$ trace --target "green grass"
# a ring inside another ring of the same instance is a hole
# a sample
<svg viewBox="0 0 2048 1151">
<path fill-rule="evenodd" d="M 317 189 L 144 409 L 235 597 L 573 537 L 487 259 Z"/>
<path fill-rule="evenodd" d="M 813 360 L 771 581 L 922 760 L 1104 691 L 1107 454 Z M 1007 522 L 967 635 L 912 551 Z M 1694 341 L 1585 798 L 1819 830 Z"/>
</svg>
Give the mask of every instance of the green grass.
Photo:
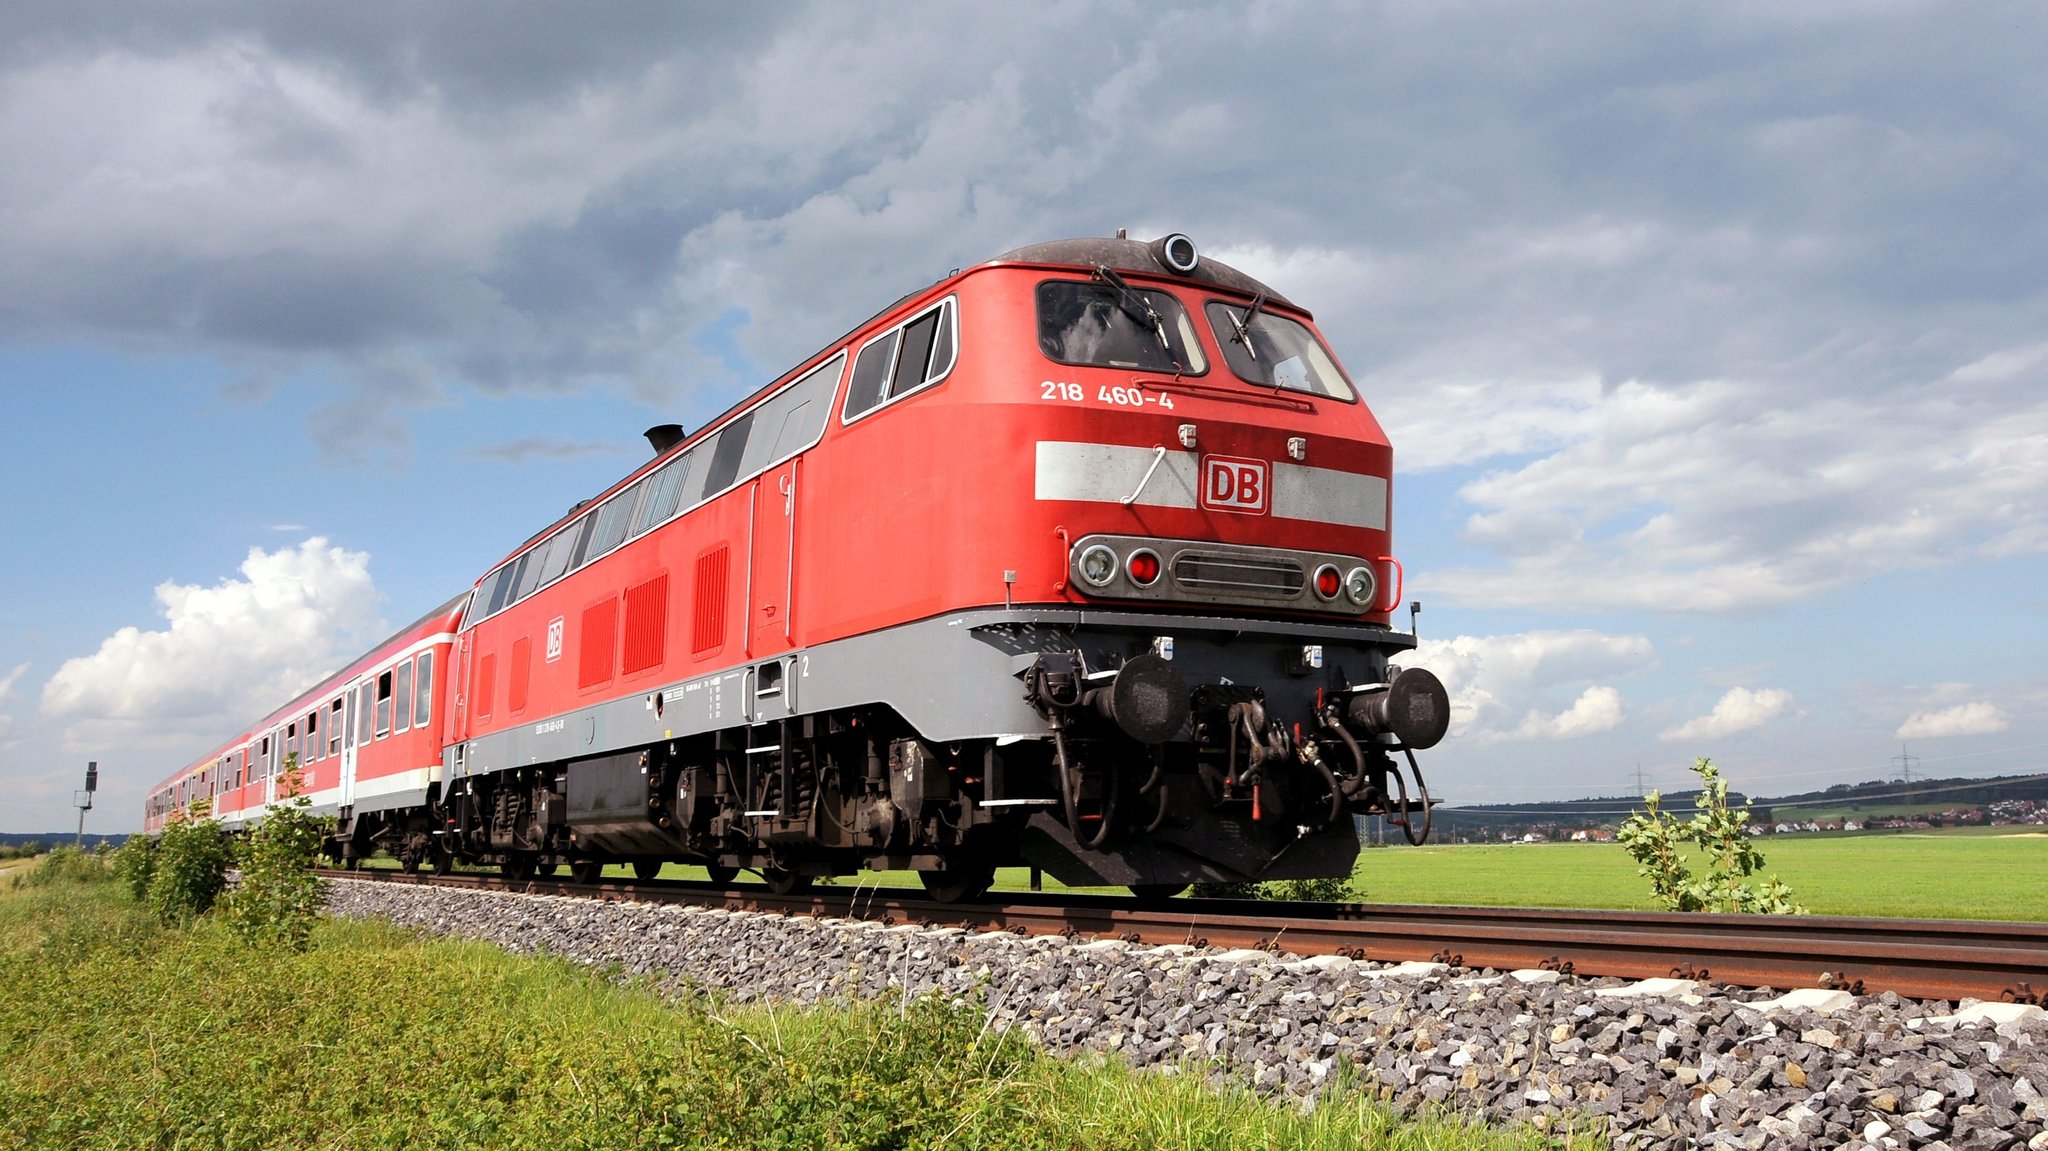
<svg viewBox="0 0 2048 1151">
<path fill-rule="evenodd" d="M 1198 1076 L 1135 1075 L 1117 1064 L 1049 1058 L 1016 1035 L 990 1029 L 976 1006 L 885 1000 L 828 1009 L 730 1009 L 702 995 L 672 1001 L 557 960 L 513 956 L 486 945 L 421 938 L 378 923 L 323 923 L 307 955 L 251 950 L 209 918 L 180 929 L 153 927 L 112 883 L 65 881 L 0 891 L 0 1049 L 0 1148 L 597 1148 L 602 1147 L 843 1148 L 1531 1148 L 1553 1144 L 1532 1130 L 1497 1132 L 1454 1120 L 1397 1121 L 1362 1091 L 1350 1091 L 1305 1113 L 1246 1094 L 1205 1089 Z M 1578 1135 L 1564 1146 L 1594 1146 L 1593 1135 Z"/>
<path fill-rule="evenodd" d="M 1765 837 L 1760 843 L 1770 872 L 1791 886 L 1795 900 L 1817 914 L 2048 921 L 2048 837 L 2034 830 L 2002 827 L 1937 832 Z M 1553 844 L 1398 847 L 1362 852 L 1352 885 L 1371 902 L 1507 906 L 1652 909 L 1647 881 L 1636 875 L 1636 864 L 1618 844 Z"/>
</svg>

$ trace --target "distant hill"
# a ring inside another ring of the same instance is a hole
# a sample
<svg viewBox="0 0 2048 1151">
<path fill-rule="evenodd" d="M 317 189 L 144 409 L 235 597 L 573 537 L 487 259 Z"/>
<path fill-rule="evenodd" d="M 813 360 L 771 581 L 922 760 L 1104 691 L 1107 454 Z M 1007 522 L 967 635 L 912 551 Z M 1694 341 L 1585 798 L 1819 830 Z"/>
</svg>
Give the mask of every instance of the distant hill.
<svg viewBox="0 0 2048 1151">
<path fill-rule="evenodd" d="M 76 831 L 68 832 L 28 833 L 0 833 L 0 849 L 14 850 L 31 845 L 38 845 L 45 850 L 61 845 L 70 845 L 77 841 Z M 86 834 L 82 840 L 85 850 L 92 850 L 103 841 L 113 847 L 119 847 L 130 837 L 127 833 L 111 835 Z"/>
<path fill-rule="evenodd" d="M 1901 816 L 1919 812 L 1932 816 L 1952 809 L 1978 807 L 2014 800 L 2048 805 L 2048 775 L 1983 778 L 1949 778 L 1911 781 L 1879 780 L 1834 785 L 1822 790 L 1753 799 L 1757 821 L 1857 818 L 1861 815 Z M 1572 800 L 1436 808 L 1433 824 L 1440 833 L 1478 835 L 1512 829 L 1613 827 L 1643 806 L 1639 796 L 1626 795 Z M 1661 808 L 1683 819 L 1694 813 L 1698 790 L 1662 792 Z M 1730 802 L 1738 807 L 1750 797 L 1731 790 Z"/>
</svg>

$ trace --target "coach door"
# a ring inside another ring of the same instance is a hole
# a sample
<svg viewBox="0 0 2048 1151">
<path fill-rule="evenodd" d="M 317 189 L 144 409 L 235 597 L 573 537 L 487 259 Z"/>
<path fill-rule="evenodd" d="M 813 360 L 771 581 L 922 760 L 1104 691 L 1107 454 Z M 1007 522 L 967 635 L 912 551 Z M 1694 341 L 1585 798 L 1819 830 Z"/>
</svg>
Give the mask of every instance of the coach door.
<svg viewBox="0 0 2048 1151">
<path fill-rule="evenodd" d="M 351 807 L 355 798 L 357 771 L 357 709 L 359 705 L 359 680 L 351 680 L 343 694 L 342 738 L 341 787 L 340 806 Z"/>
</svg>

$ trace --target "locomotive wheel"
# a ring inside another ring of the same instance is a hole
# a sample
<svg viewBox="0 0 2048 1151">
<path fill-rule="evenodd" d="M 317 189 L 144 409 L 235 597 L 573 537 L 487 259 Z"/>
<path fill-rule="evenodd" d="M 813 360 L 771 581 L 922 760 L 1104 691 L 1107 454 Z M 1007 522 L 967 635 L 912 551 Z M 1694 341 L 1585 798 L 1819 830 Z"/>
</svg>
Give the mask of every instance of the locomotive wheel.
<svg viewBox="0 0 2048 1151">
<path fill-rule="evenodd" d="M 570 874 L 573 882 L 589 885 L 599 883 L 605 865 L 599 860 L 578 860 L 570 864 Z"/>
<path fill-rule="evenodd" d="M 658 859 L 637 859 L 632 862 L 632 868 L 635 878 L 643 882 L 655 879 L 663 868 L 663 862 Z"/>
<path fill-rule="evenodd" d="M 810 885 L 810 878 L 794 871 L 772 866 L 760 869 L 760 874 L 772 895 L 787 896 L 808 889 Z"/>
<path fill-rule="evenodd" d="M 936 901 L 943 903 L 971 902 L 979 899 L 986 894 L 994 879 L 994 867 L 990 865 L 968 865 L 944 871 L 928 870 L 919 872 L 920 879 L 926 892 Z"/>
<path fill-rule="evenodd" d="M 728 886 L 735 882 L 739 873 L 739 869 L 715 864 L 706 864 L 705 869 L 710 882 L 722 886 Z"/>
<path fill-rule="evenodd" d="M 1152 906 L 1161 904 L 1187 891 L 1190 885 L 1183 883 L 1159 883 L 1155 884 L 1133 884 L 1128 886 L 1132 894 L 1141 905 Z"/>
</svg>

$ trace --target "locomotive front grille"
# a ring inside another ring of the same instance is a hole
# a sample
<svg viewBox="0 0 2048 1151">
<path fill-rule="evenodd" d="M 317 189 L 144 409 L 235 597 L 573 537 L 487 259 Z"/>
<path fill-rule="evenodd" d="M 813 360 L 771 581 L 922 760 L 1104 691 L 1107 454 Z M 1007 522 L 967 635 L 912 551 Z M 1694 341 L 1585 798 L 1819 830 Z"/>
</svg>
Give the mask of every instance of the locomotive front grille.
<svg viewBox="0 0 2048 1151">
<path fill-rule="evenodd" d="M 1174 558 L 1171 569 L 1174 582 L 1183 588 L 1210 593 L 1223 592 L 1283 598 L 1299 596 L 1306 584 L 1306 568 L 1290 560 L 1237 555 L 1222 555 L 1183 551 Z"/>
</svg>

